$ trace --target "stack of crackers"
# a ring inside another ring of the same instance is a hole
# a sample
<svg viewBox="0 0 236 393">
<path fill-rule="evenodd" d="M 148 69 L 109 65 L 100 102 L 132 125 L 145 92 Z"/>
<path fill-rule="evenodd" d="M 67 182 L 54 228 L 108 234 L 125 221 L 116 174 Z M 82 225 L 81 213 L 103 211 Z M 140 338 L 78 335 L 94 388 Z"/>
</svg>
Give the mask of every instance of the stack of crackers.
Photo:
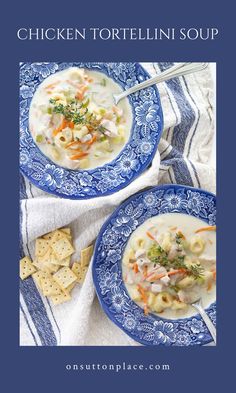
<svg viewBox="0 0 236 393">
<path fill-rule="evenodd" d="M 71 263 L 71 257 L 75 250 L 73 246 L 72 237 L 70 228 L 62 228 L 51 232 L 41 237 L 36 239 L 35 248 L 35 257 L 33 261 L 27 256 L 26 256 L 20 260 L 20 276 L 23 281 L 25 279 L 31 275 L 37 286 L 44 296 L 49 297 L 55 306 L 71 299 L 71 292 L 77 283 L 82 283 L 85 277 L 93 251 L 93 247 L 92 245 L 81 251 L 81 261 Z"/>
</svg>

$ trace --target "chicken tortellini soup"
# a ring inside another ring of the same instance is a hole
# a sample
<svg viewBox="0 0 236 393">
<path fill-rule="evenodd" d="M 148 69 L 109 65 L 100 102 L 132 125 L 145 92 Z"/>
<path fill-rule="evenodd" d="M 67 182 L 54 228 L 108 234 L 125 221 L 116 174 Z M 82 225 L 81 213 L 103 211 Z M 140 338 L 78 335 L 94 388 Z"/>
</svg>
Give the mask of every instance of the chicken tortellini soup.
<svg viewBox="0 0 236 393">
<path fill-rule="evenodd" d="M 35 141 L 42 152 L 54 162 L 64 167 L 71 169 L 95 168 L 113 160 L 119 154 L 129 137 L 132 121 L 132 112 L 127 98 L 123 99 L 118 105 L 114 105 L 112 94 L 120 92 L 121 88 L 110 78 L 100 72 L 71 67 L 48 77 L 37 89 L 31 103 L 29 119 L 29 127 Z"/>
<path fill-rule="evenodd" d="M 201 297 L 205 308 L 214 302 L 216 297 L 216 227 L 207 225 L 204 221 L 184 214 L 174 213 L 169 213 L 150 218 L 131 235 L 126 247 L 123 258 L 122 267 L 123 279 L 130 297 L 144 309 L 144 313 L 154 313 L 159 314 L 163 317 L 172 319 L 190 316 L 197 312 L 189 305 Z"/>
</svg>

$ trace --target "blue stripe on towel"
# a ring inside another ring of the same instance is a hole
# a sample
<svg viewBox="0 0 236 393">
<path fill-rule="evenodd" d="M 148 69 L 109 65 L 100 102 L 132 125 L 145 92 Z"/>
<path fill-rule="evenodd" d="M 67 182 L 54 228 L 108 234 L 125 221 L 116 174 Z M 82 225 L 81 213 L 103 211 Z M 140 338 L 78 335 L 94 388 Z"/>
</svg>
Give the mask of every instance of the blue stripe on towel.
<svg viewBox="0 0 236 393">
<path fill-rule="evenodd" d="M 26 246 L 30 257 L 31 257 L 29 248 L 28 247 L 28 238 L 29 240 L 28 231 L 28 223 L 27 225 L 28 219 L 28 213 L 27 206 L 27 202 L 26 200 L 25 207 L 26 224 L 26 234 L 27 242 Z M 50 309 L 51 313 L 58 330 L 59 334 L 60 335 L 61 335 L 59 327 L 57 323 L 51 307 L 49 300 L 46 297 L 46 300 Z M 36 289 L 37 291 L 37 286 Z M 40 294 L 39 295 L 40 297 Z"/>
<path fill-rule="evenodd" d="M 191 162 L 193 161 L 189 161 L 191 166 L 192 167 L 197 181 L 198 187 L 199 188 L 201 188 L 201 185 L 199 177 L 196 169 L 193 163 Z"/>
<path fill-rule="evenodd" d="M 181 184 L 192 186 L 194 185 L 193 181 L 190 174 L 188 167 L 183 157 L 184 149 L 187 137 L 192 126 L 195 120 L 195 114 L 193 110 L 185 96 L 184 92 L 178 78 L 176 78 L 166 82 L 175 100 L 181 115 L 181 123 L 177 125 L 174 129 L 171 143 L 173 147 L 171 151 L 165 158 L 162 162 L 162 164 L 167 165 L 171 165 L 173 169 L 175 177 L 176 183 Z M 169 63 L 159 63 L 159 66 L 162 71 L 172 66 L 174 63 Z M 186 87 L 187 85 L 185 80 Z"/>
<path fill-rule="evenodd" d="M 187 136 L 195 120 L 195 114 L 185 95 L 180 82 L 178 78 L 177 78 L 166 81 L 166 83 L 171 91 L 181 114 L 181 123 L 174 128 L 172 140 L 172 145 L 177 148 L 179 152 L 183 153 Z M 174 64 L 172 63 L 160 63 L 161 70 L 168 68 Z M 186 81 L 184 79 L 186 87 L 187 87 Z"/>
<path fill-rule="evenodd" d="M 46 300 L 50 309 L 52 316 L 53 319 L 58 331 L 59 335 L 59 343 L 61 339 L 61 332 L 58 324 L 54 315 L 50 302 L 47 297 Z"/>
<path fill-rule="evenodd" d="M 166 156 L 164 161 L 162 161 L 163 166 L 164 165 L 171 166 L 173 169 L 175 177 L 175 180 L 177 184 L 181 184 L 185 185 L 192 186 L 194 185 L 187 165 L 181 154 L 174 148 L 173 148 L 170 153 Z"/>
<path fill-rule="evenodd" d="M 37 331 L 39 337 L 43 346 L 56 346 L 57 342 L 56 337 L 53 330 L 52 325 L 47 315 L 45 307 L 39 294 L 35 284 L 31 277 L 26 280 L 20 280 L 20 290 L 23 297 L 29 313 Z"/>
<path fill-rule="evenodd" d="M 47 314 L 46 309 L 36 286 L 32 278 L 28 278 L 27 280 L 20 280 L 20 290 L 25 302 L 26 306 L 37 331 L 39 337 L 43 346 L 57 346 L 57 340 L 50 321 Z M 20 257 L 23 258 L 24 254 L 22 239 L 22 212 L 20 208 Z M 22 192 L 26 194 L 24 190 L 25 184 L 26 183 L 22 183 Z"/>
<path fill-rule="evenodd" d="M 22 306 L 20 304 L 20 308 L 22 313 L 24 317 L 29 330 L 32 336 L 36 346 L 38 346 L 38 344 L 36 340 L 35 336 L 31 328 L 26 315 L 24 311 Z"/>
<path fill-rule="evenodd" d="M 20 199 L 28 199 L 28 196 L 26 190 L 26 184 L 24 176 L 20 173 Z M 52 317 L 57 328 L 59 333 L 59 337 L 61 337 L 61 332 L 53 312 L 52 308 L 48 299 L 46 297 L 46 300 L 50 309 L 52 316 Z M 24 255 L 23 247 L 22 247 L 21 248 L 21 257 L 25 256 Z M 31 188 L 31 184 L 29 183 L 30 190 L 32 197 L 34 197 Z M 27 249 L 30 256 L 28 245 L 28 244 L 26 244 Z M 27 234 L 27 239 L 28 237 L 28 232 Z M 26 227 L 26 231 L 27 233 L 27 229 Z M 21 243 L 21 247 L 22 245 Z M 21 220 L 21 217 L 20 218 Z M 40 297 L 40 294 L 39 295 Z"/>
<path fill-rule="evenodd" d="M 190 96 L 192 101 L 197 109 L 197 121 L 192 135 L 190 141 L 189 145 L 188 150 L 187 156 L 189 156 L 191 148 L 193 138 L 195 134 L 199 123 L 200 117 L 200 111 L 196 103 L 191 94 L 187 84 L 185 78 L 183 78 L 185 86 L 186 86 L 186 90 L 188 91 L 189 96 Z"/>
</svg>

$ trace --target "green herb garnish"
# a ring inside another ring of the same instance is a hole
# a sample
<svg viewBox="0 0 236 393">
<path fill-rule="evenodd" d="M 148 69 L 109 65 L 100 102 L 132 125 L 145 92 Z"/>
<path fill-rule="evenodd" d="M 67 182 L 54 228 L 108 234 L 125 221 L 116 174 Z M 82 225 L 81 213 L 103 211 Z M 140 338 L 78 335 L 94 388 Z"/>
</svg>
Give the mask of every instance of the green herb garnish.
<svg viewBox="0 0 236 393">
<path fill-rule="evenodd" d="M 44 140 L 43 135 L 40 134 L 36 136 L 36 142 L 39 143 L 43 142 L 43 138 Z"/>
<path fill-rule="evenodd" d="M 203 267 L 199 264 L 195 264 L 189 266 L 185 264 L 185 256 L 183 255 L 178 255 L 172 260 L 171 261 L 168 257 L 168 253 L 164 250 L 163 250 L 161 246 L 155 243 L 149 248 L 148 253 L 148 257 L 152 263 L 161 265 L 162 266 L 166 268 L 167 270 L 172 268 L 175 269 L 183 269 L 186 273 L 187 274 L 192 276 L 196 279 L 202 277 L 204 271 Z"/>
<path fill-rule="evenodd" d="M 204 268 L 198 263 L 193 265 L 192 265 L 188 267 L 189 271 L 189 274 L 193 276 L 194 276 L 195 279 L 202 277 L 202 276 L 204 272 Z"/>
<path fill-rule="evenodd" d="M 82 104 L 82 108 L 87 108 L 89 104 L 90 101 L 89 98 L 83 103 Z"/>
<path fill-rule="evenodd" d="M 106 80 L 103 78 L 101 82 L 101 86 L 104 86 L 105 88 L 106 84 Z"/>
<path fill-rule="evenodd" d="M 62 103 L 57 104 L 57 100 L 53 99 L 50 99 L 49 102 L 53 105 L 54 105 L 52 109 L 53 113 L 56 113 L 64 115 L 65 119 L 69 121 L 71 121 L 75 124 L 86 124 L 87 120 L 86 115 L 88 111 L 87 107 L 88 103 L 88 100 L 79 104 L 76 100 L 72 100 L 71 102 L 66 105 L 60 104 Z"/>
<path fill-rule="evenodd" d="M 173 290 L 173 291 L 177 293 L 179 290 L 180 289 L 178 285 L 169 285 L 169 288 Z"/>
<path fill-rule="evenodd" d="M 183 238 L 183 236 L 179 233 L 181 232 L 177 232 L 176 235 L 175 240 L 177 245 L 180 245 Z"/>
<path fill-rule="evenodd" d="M 165 267 L 169 265 L 168 255 L 169 254 L 165 252 L 160 245 L 154 243 L 149 249 L 148 254 L 148 258 L 155 264 L 159 264 Z"/>
<path fill-rule="evenodd" d="M 99 124 L 98 131 L 101 132 L 105 137 L 105 133 L 107 130 L 104 126 L 100 125 Z"/>
</svg>

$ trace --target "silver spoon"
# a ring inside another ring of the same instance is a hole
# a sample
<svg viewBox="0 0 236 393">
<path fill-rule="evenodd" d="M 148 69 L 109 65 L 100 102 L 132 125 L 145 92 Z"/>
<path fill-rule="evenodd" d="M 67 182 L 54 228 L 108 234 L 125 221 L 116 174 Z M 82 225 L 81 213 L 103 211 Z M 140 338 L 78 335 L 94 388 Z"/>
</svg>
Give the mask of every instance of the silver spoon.
<svg viewBox="0 0 236 393">
<path fill-rule="evenodd" d="M 208 66 L 208 63 L 198 63 L 190 62 L 188 63 L 179 63 L 162 72 L 156 76 L 146 80 L 145 81 L 130 88 L 118 94 L 113 94 L 113 98 L 116 105 L 122 99 L 135 92 L 153 85 L 173 78 L 185 75 L 199 71 L 203 70 L 204 69 Z"/>
<path fill-rule="evenodd" d="M 206 325 L 216 345 L 216 329 L 212 322 L 205 311 L 202 305 L 202 303 L 201 298 L 196 301 L 190 304 L 193 307 L 198 311 Z"/>
</svg>

